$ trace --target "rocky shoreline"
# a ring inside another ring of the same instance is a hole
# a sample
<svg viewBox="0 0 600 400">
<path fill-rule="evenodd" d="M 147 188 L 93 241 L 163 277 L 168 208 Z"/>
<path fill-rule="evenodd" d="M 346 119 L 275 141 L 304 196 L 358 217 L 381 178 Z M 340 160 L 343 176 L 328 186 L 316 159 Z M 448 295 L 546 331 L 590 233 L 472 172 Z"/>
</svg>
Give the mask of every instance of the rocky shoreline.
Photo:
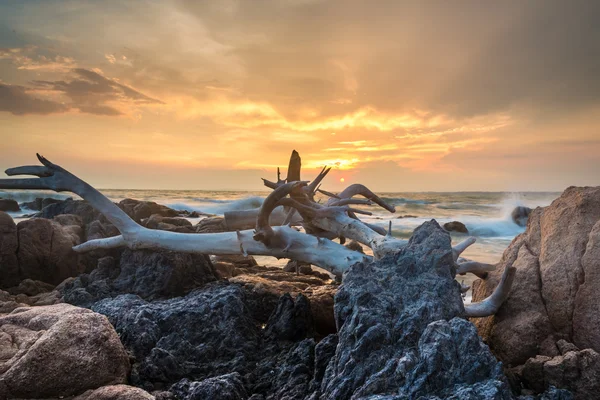
<svg viewBox="0 0 600 400">
<path fill-rule="evenodd" d="M 34 218 L 16 224 L 8 214 L 0 213 L 0 398 L 43 399 L 311 399 L 584 399 L 600 390 L 600 326 L 595 309 L 600 282 L 595 278 L 599 267 L 600 188 L 570 188 L 549 207 L 532 211 L 525 233 L 514 239 L 495 272 L 475 285 L 475 300 L 489 296 L 506 264 L 517 267 L 517 278 L 509 300 L 495 317 L 468 321 L 462 318 L 461 286 L 456 282 L 449 235 L 433 220 L 416 229 L 406 249 L 370 264 L 356 264 L 345 275 L 341 284 L 303 264 L 283 269 L 258 265 L 252 257 L 232 256 L 213 257 L 180 253 L 122 249 L 98 250 L 83 255 L 73 252 L 72 246 L 93 239 L 117 236 L 118 230 L 83 200 L 39 201 L 40 209 Z M 225 228 L 220 217 L 207 217 L 194 226 L 185 217 L 191 215 L 154 203 L 125 199 L 118 204 L 131 218 L 149 228 L 186 233 L 218 232 Z"/>
</svg>

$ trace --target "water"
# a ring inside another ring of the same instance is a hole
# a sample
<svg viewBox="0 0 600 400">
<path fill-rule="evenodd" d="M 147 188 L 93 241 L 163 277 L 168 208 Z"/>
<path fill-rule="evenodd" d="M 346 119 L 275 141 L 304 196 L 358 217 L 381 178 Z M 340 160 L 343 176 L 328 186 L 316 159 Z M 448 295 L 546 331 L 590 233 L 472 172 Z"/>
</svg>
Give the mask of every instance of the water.
<svg viewBox="0 0 600 400">
<path fill-rule="evenodd" d="M 450 193 L 427 192 L 423 193 L 377 193 L 386 201 L 396 207 L 396 213 L 392 214 L 376 206 L 356 206 L 363 209 L 373 212 L 373 216 L 359 216 L 365 221 L 387 228 L 391 219 L 394 237 L 408 238 L 416 227 L 428 220 L 435 219 L 441 224 L 455 220 L 464 223 L 472 236 L 477 237 L 477 242 L 463 253 L 464 257 L 487 263 L 495 263 L 499 261 L 503 252 L 515 236 L 525 230 L 513 222 L 510 216 L 512 210 L 517 206 L 526 206 L 532 208 L 549 205 L 560 193 L 531 192 L 521 193 L 486 192 L 456 192 Z M 152 201 L 180 210 L 199 211 L 220 215 L 227 211 L 249 209 L 259 207 L 263 198 L 270 192 L 224 191 L 125 190 L 100 190 L 115 203 L 125 198 Z M 50 192 L 32 191 L 0 191 L 0 197 L 12 198 L 20 202 L 30 201 L 38 197 L 66 198 L 74 195 Z M 286 261 L 267 258 L 260 258 L 266 263 L 280 265 Z M 31 210 L 24 210 L 20 213 L 11 213 L 17 221 Z M 466 235 L 452 233 L 453 242 L 461 241 Z M 469 283 L 473 277 L 466 277 L 465 282 Z M 412 216 L 405 218 L 397 218 L 406 215 Z"/>
</svg>

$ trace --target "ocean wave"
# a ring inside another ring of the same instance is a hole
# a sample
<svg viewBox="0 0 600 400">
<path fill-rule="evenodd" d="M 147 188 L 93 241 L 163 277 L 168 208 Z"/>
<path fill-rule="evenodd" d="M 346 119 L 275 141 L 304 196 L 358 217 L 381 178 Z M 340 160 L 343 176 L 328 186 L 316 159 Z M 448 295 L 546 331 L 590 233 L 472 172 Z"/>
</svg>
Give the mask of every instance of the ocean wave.
<svg viewBox="0 0 600 400">
<path fill-rule="evenodd" d="M 229 200 L 207 199 L 208 201 L 202 200 L 195 202 L 183 202 L 167 203 L 166 205 L 172 208 L 180 210 L 197 211 L 213 214 L 222 214 L 229 211 L 239 211 L 258 208 L 262 205 L 264 198 L 256 196 L 252 196 L 236 200 Z"/>
<path fill-rule="evenodd" d="M 75 197 L 76 195 L 70 193 L 68 194 L 62 194 L 49 191 L 42 191 L 38 190 L 32 191 L 27 190 L 9 191 L 0 191 L 0 198 L 11 199 L 15 200 L 19 203 L 29 202 L 33 201 L 37 198 L 52 198 L 62 200 L 66 199 L 70 197 Z"/>
<path fill-rule="evenodd" d="M 431 204 L 434 202 L 428 200 L 416 199 L 411 199 L 400 197 L 401 198 L 387 197 L 382 197 L 382 200 L 393 205 L 403 205 L 407 204 L 422 205 L 426 205 Z"/>
</svg>

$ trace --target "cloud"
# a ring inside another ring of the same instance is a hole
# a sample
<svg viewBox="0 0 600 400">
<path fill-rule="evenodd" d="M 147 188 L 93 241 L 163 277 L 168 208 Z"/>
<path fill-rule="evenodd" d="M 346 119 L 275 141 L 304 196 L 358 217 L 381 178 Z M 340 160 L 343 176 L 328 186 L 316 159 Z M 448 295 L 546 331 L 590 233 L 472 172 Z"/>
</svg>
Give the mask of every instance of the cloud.
<svg viewBox="0 0 600 400">
<path fill-rule="evenodd" d="M 66 112 L 69 108 L 63 104 L 48 100 L 41 99 L 29 93 L 28 89 L 21 86 L 2 84 L 0 82 L 0 111 L 4 111 L 9 112 L 15 115 L 40 114 L 46 115 L 56 113 Z"/>
<path fill-rule="evenodd" d="M 84 113 L 106 116 L 117 116 L 126 113 L 122 110 L 131 105 L 137 106 L 142 105 L 165 104 L 159 100 L 150 97 L 128 86 L 122 84 L 112 79 L 107 78 L 95 71 L 81 68 L 76 68 L 71 71 L 73 78 L 69 80 L 52 81 L 36 80 L 32 81 L 33 87 L 3 85 L 1 97 L 2 111 L 8 111 L 16 115 L 21 115 L 33 113 L 44 114 L 49 114 L 74 110 Z M 66 101 L 60 103 L 53 100 L 57 97 L 64 97 Z M 32 96 L 31 92 L 35 92 L 38 96 Z M 45 99 L 40 96 L 51 97 Z"/>
<path fill-rule="evenodd" d="M 73 58 L 56 55 L 51 55 L 33 54 L 38 49 L 34 46 L 30 46 L 23 48 L 0 48 L 0 59 L 10 60 L 15 66 L 16 64 L 18 70 L 34 71 L 39 72 L 66 72 L 77 66 Z"/>
</svg>

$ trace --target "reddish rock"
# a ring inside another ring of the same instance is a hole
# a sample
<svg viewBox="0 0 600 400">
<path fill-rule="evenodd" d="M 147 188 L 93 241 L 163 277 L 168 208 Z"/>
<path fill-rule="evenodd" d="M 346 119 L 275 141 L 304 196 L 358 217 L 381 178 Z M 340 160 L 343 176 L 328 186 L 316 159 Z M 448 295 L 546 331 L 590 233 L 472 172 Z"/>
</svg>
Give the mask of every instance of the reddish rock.
<svg viewBox="0 0 600 400">
<path fill-rule="evenodd" d="M 18 242 L 17 227 L 11 216 L 0 210 L 0 288 L 6 288 L 14 286 L 20 282 L 19 275 L 18 260 L 17 256 Z"/>
<path fill-rule="evenodd" d="M 124 383 L 130 368 L 128 356 L 115 331 L 106 317 L 88 310 L 65 304 L 58 305 L 16 309 L 10 314 L 0 318 L 0 398 L 44 398 L 68 396 L 82 393 L 87 390 L 107 385 Z"/>
<path fill-rule="evenodd" d="M 22 221 L 17 225 L 19 246 L 17 254 L 21 279 L 29 278 L 56 285 L 69 277 L 78 275 L 83 271 L 83 267 L 79 262 L 78 255 L 71 248 L 81 242 L 81 228 L 75 225 L 63 226 L 55 221 L 39 218 Z"/>
</svg>

